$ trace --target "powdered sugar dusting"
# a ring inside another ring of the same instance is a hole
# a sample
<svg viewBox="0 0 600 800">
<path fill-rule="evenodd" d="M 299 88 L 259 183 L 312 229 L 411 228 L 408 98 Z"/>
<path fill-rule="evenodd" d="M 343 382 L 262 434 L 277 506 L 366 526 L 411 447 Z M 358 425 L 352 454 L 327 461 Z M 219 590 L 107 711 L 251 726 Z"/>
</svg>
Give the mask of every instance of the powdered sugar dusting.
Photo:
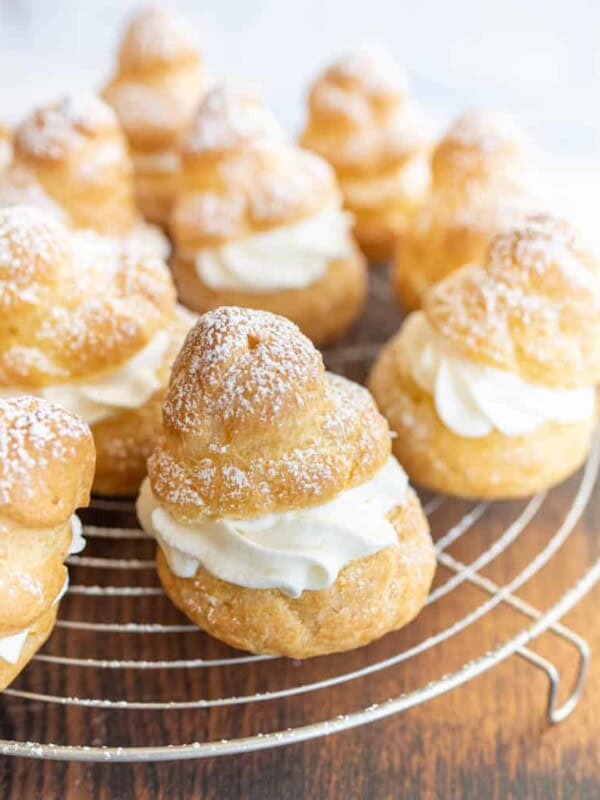
<svg viewBox="0 0 600 800">
<path fill-rule="evenodd" d="M 126 31 L 120 51 L 120 60 L 122 65 L 140 68 L 157 61 L 166 62 L 178 60 L 183 55 L 197 53 L 197 44 L 192 27 L 184 18 L 156 4 L 149 4 L 142 8 L 131 21 Z"/>
<path fill-rule="evenodd" d="M 9 503 L 15 487 L 26 496 L 34 497 L 36 486 L 31 484 L 31 471 L 58 468 L 58 464 L 65 464 L 76 456 L 78 443 L 90 436 L 89 429 L 82 420 L 57 406 L 32 397 L 23 397 L 8 401 L 0 401 L 0 504 Z"/>
<path fill-rule="evenodd" d="M 185 513 L 238 513 L 243 516 L 280 505 L 310 504 L 337 491 L 360 476 L 375 470 L 389 453 L 389 431 L 367 390 L 340 377 L 325 374 L 321 356 L 292 322 L 265 312 L 229 307 L 205 314 L 190 333 L 174 367 L 164 409 L 166 439 L 151 458 L 150 470 L 153 492 L 165 502 L 193 508 Z M 171 450 L 171 438 L 194 442 L 193 459 L 182 456 L 178 446 Z"/>
<path fill-rule="evenodd" d="M 302 335 L 296 325 L 288 320 L 265 312 L 233 307 L 224 307 L 202 316 L 189 334 L 174 367 L 164 409 L 166 418 L 180 430 L 193 431 L 200 425 L 207 414 L 227 422 L 238 421 L 251 417 L 266 423 L 274 420 L 282 410 L 284 401 L 287 409 L 304 407 L 306 386 L 317 384 L 323 370 L 322 359 L 308 339 Z"/>
<path fill-rule="evenodd" d="M 363 91 L 375 95 L 391 95 L 404 94 L 407 87 L 407 76 L 386 48 L 379 44 L 372 43 L 364 45 L 356 50 L 344 55 L 328 69 L 327 75 L 342 81 L 351 81 L 359 84 Z"/>
<path fill-rule="evenodd" d="M 227 85 L 214 88 L 208 93 L 201 104 L 184 144 L 184 152 L 198 154 L 206 152 L 231 150 L 252 142 L 261 141 L 269 141 L 282 142 L 286 138 L 283 129 L 269 110 L 265 108 L 259 94 L 249 87 L 243 86 L 235 87 Z"/>
<path fill-rule="evenodd" d="M 68 242 L 59 223 L 38 209 L 26 206 L 17 206 L 0 209 L 0 310 L 4 313 L 30 305 L 36 305 L 41 301 L 40 294 L 39 276 L 45 277 L 44 273 L 54 271 L 68 251 Z"/>
<path fill-rule="evenodd" d="M 86 93 L 67 95 L 54 104 L 37 110 L 24 121 L 17 132 L 16 139 L 18 148 L 36 157 L 54 159 L 62 159 L 74 148 L 79 147 L 82 142 L 97 135 L 99 131 L 109 128 L 117 129 L 117 120 L 112 110 L 95 95 Z"/>
</svg>

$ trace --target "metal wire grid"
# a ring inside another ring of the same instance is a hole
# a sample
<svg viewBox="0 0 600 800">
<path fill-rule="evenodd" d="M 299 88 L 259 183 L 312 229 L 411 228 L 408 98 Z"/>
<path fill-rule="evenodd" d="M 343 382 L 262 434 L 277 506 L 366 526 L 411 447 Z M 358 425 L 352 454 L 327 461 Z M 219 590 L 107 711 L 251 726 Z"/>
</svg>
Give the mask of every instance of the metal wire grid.
<svg viewBox="0 0 600 800">
<path fill-rule="evenodd" d="M 297 727 L 240 738 L 151 746 L 73 745 L 0 739 L 0 754 L 73 761 L 151 761 L 198 758 L 258 750 L 319 737 L 372 722 L 424 702 L 471 680 L 515 653 L 545 673 L 548 679 L 547 717 L 551 723 L 559 722 L 573 710 L 581 694 L 589 659 L 587 642 L 558 621 L 600 580 L 600 559 L 592 564 L 580 580 L 544 611 L 537 610 L 516 593 L 556 556 L 557 569 L 562 549 L 586 508 L 597 481 L 600 462 L 600 443 L 597 436 L 573 497 L 552 535 L 526 565 L 506 584 L 498 585 L 480 571 L 495 562 L 525 531 L 546 502 L 546 492 L 530 499 L 476 559 L 467 564 L 448 553 L 448 549 L 484 524 L 490 503 L 475 503 L 447 530 L 437 534 L 436 545 L 437 560 L 451 575 L 431 592 L 426 605 L 438 603 L 462 585 L 475 587 L 486 595 L 484 602 L 444 628 L 391 655 L 360 668 L 284 688 L 259 693 L 180 700 L 115 698 L 62 695 L 8 688 L 3 695 L 28 702 L 110 711 L 194 712 L 200 710 L 272 702 L 338 686 L 398 666 L 450 640 L 501 607 L 509 607 L 524 617 L 527 623 L 499 645 L 433 681 L 380 703 Z M 230 667 L 244 669 L 256 662 L 267 662 L 276 671 L 277 658 L 240 654 L 222 658 L 152 659 L 102 659 L 38 653 L 33 660 L 65 669 L 83 668 L 95 671 L 203 670 Z M 60 618 L 56 625 L 75 637 L 80 630 L 100 635 L 137 634 L 144 637 L 164 634 L 201 635 L 195 625 L 133 622 L 98 622 Z M 555 665 L 529 648 L 527 644 L 548 630 L 571 646 L 577 659 L 577 674 L 573 688 L 562 705 L 556 704 L 560 675 Z M 79 583 L 70 585 L 69 595 L 82 595 L 100 603 L 107 597 L 118 597 L 129 603 L 140 597 L 163 595 L 159 586 L 89 584 Z M 80 576 L 88 570 L 136 573 L 154 569 L 154 559 L 74 556 L 68 560 Z M 326 354 L 328 363 L 341 371 L 349 361 L 369 361 L 378 345 L 358 343 Z M 127 539 L 134 546 L 143 544 L 145 537 L 139 529 L 84 525 L 86 537 L 97 540 Z M 424 504 L 428 516 L 455 501 L 438 494 Z M 123 512 L 124 506 L 121 501 L 95 500 L 96 510 Z"/>
</svg>

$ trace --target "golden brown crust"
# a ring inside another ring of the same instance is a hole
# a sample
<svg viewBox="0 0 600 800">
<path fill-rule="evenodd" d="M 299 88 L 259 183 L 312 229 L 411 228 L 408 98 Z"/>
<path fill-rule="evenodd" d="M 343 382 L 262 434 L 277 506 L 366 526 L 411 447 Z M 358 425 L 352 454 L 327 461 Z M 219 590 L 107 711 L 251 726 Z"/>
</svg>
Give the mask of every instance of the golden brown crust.
<svg viewBox="0 0 600 800">
<path fill-rule="evenodd" d="M 97 455 L 93 489 L 95 494 L 118 496 L 134 496 L 146 474 L 146 461 L 155 448 L 162 431 L 162 406 L 172 365 L 186 336 L 193 324 L 195 316 L 179 307 L 176 319 L 170 327 L 171 340 L 159 376 L 163 387 L 156 392 L 138 409 L 123 410 L 92 426 Z"/>
<path fill-rule="evenodd" d="M 366 390 L 340 377 L 325 374 L 321 356 L 291 321 L 262 311 L 227 307 L 203 315 L 189 334 L 174 365 L 163 411 L 164 437 L 147 464 L 153 493 L 173 518 L 186 522 L 205 514 L 220 516 L 247 516 L 310 506 L 327 501 L 344 489 L 366 481 L 389 458 L 390 446 L 388 428 Z"/>
<path fill-rule="evenodd" d="M 465 264 L 480 263 L 491 240 L 497 233 L 508 229 L 528 214 L 539 210 L 539 203 L 529 192 L 523 146 L 519 133 L 511 120 L 496 112 L 475 110 L 460 117 L 453 123 L 434 151 L 432 160 L 433 174 L 433 191 L 429 199 L 413 217 L 405 235 L 399 239 L 394 261 L 393 284 L 398 299 L 407 310 L 418 308 L 428 288 Z"/>
<path fill-rule="evenodd" d="M 69 95 L 51 105 L 37 109 L 21 124 L 15 135 L 14 167 L 30 173 L 46 195 L 66 213 L 73 227 L 91 229 L 99 233 L 112 236 L 123 236 L 139 222 L 133 194 L 133 173 L 125 139 L 114 114 L 109 107 L 93 95 Z"/>
<path fill-rule="evenodd" d="M 0 402 L 0 639 L 31 629 L 17 664 L 13 665 L 0 658 L 0 691 L 15 677 L 47 637 L 54 623 L 57 601 L 65 584 L 67 573 L 63 563 L 69 552 L 73 534 L 71 517 L 76 507 L 88 504 L 94 466 L 94 446 L 89 428 L 78 418 L 58 406 L 31 396 Z"/>
<path fill-rule="evenodd" d="M 193 262 L 175 257 L 172 262 L 172 269 L 181 302 L 200 314 L 222 306 L 240 306 L 264 310 L 287 317 L 299 326 L 303 333 L 319 346 L 334 341 L 343 335 L 360 314 L 366 295 L 366 270 L 363 258 L 357 251 L 351 258 L 331 262 L 324 276 L 305 288 L 253 293 L 241 291 L 211 289 L 200 278 Z"/>
<path fill-rule="evenodd" d="M 24 397 L 0 402 L 0 518 L 14 525 L 32 528 L 54 528 L 63 524 L 69 519 L 75 508 L 87 504 L 94 465 L 94 450 L 89 428 L 78 418 L 59 407 L 33 397 Z"/>
<path fill-rule="evenodd" d="M 167 224 L 175 194 L 180 166 L 179 151 L 181 140 L 188 128 L 205 86 L 205 80 L 202 59 L 188 23 L 166 10 L 155 6 L 148 6 L 141 9 L 130 22 L 121 43 L 116 73 L 103 91 L 103 97 L 114 109 L 123 127 L 131 148 L 135 171 L 136 198 L 146 219 L 161 225 Z"/>
<path fill-rule="evenodd" d="M 435 558 L 426 520 L 416 495 L 410 491 L 406 505 L 395 510 L 393 520 L 398 536 L 398 546 L 386 548 L 371 556 L 351 562 L 341 572 L 330 589 L 317 591 L 306 591 L 297 599 L 290 598 L 278 591 L 248 589 L 222 581 L 201 568 L 193 579 L 180 579 L 171 572 L 160 549 L 156 552 L 158 573 L 166 593 L 178 608 L 205 631 L 230 645 L 259 654 L 272 654 L 303 658 L 356 648 L 406 624 L 419 612 L 425 601 L 435 569 Z"/>
<path fill-rule="evenodd" d="M 302 138 L 303 144 L 321 155 L 345 174 L 380 173 L 390 166 L 397 166 L 426 146 L 426 139 L 418 119 L 408 107 L 405 75 L 387 52 L 380 49 L 364 49 L 345 55 L 326 69 L 313 83 L 309 96 L 309 118 Z"/>
<path fill-rule="evenodd" d="M 589 448 L 594 425 L 593 419 L 571 424 L 546 423 L 529 434 L 517 436 L 505 436 L 496 431 L 479 438 L 465 438 L 454 433 L 443 424 L 436 411 L 433 398 L 416 384 L 411 375 L 404 339 L 401 332 L 385 346 L 376 363 L 369 380 L 369 387 L 396 435 L 392 445 L 394 453 L 413 481 L 424 487 L 464 497 L 497 499 L 528 496 L 557 484 L 583 464 Z"/>
<path fill-rule="evenodd" d="M 586 250 L 574 230 L 564 221 L 543 215 L 530 218 L 492 241 L 484 265 L 462 268 L 432 289 L 425 299 L 424 309 L 430 323 L 441 337 L 469 359 L 516 373 L 526 381 L 564 388 L 595 385 L 600 379 L 600 266 Z"/>
<path fill-rule="evenodd" d="M 213 246 L 300 221 L 339 201 L 339 192 L 333 171 L 328 164 L 315 155 L 292 145 L 264 143 L 247 149 L 235 157 L 229 157 L 210 168 L 185 168 L 181 178 L 182 186 L 175 205 L 170 227 L 177 251 L 189 252 L 204 247 Z"/>
<path fill-rule="evenodd" d="M 13 681 L 29 662 L 35 653 L 39 650 L 49 637 L 54 627 L 57 614 L 57 605 L 50 608 L 41 616 L 37 619 L 31 628 L 25 643 L 19 659 L 15 665 L 0 659 L 0 693 Z"/>
<path fill-rule="evenodd" d="M 22 207 L 0 209 L 0 387 L 31 389 L 80 380 L 90 380 L 115 370 L 143 348 L 173 318 L 175 303 L 174 289 L 168 270 L 162 261 L 144 254 L 139 248 L 122 248 L 89 232 L 72 234 L 50 216 L 34 208 Z"/>
<path fill-rule="evenodd" d="M 344 197 L 345 206 L 356 216 L 355 234 L 362 249 L 372 261 L 387 260 L 393 253 L 396 241 L 403 233 L 412 214 L 423 202 L 428 192 L 428 142 L 419 113 L 408 101 L 404 77 L 387 52 L 366 50 L 348 54 L 329 67 L 312 85 L 309 98 L 309 117 L 301 139 L 303 145 L 324 157 L 334 166 Z M 416 181 L 405 175 L 417 164 L 422 173 Z"/>
<path fill-rule="evenodd" d="M 155 152 L 175 147 L 189 124 L 204 87 L 204 79 L 202 59 L 188 22 L 165 9 L 155 6 L 146 6 L 139 10 L 126 29 L 119 50 L 117 72 L 103 91 L 103 96 L 115 110 L 124 128 L 134 152 Z"/>
</svg>

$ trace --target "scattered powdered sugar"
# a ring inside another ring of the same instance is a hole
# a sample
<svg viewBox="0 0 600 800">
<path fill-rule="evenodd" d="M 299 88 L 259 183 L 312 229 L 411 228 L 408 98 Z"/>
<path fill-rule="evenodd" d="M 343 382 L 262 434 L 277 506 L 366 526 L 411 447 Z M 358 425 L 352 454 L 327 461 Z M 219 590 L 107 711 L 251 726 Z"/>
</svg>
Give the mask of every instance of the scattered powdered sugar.
<svg viewBox="0 0 600 800">
<path fill-rule="evenodd" d="M 60 159 L 66 156 L 72 149 L 80 146 L 82 142 L 96 135 L 100 130 L 109 128 L 117 129 L 116 117 L 108 105 L 91 93 L 67 95 L 54 104 L 37 110 L 23 122 L 16 134 L 16 140 L 19 148 L 33 156 L 52 159 Z"/>
<path fill-rule="evenodd" d="M 184 55 L 197 53 L 197 45 L 192 26 L 182 17 L 173 13 L 157 4 L 149 4 L 141 9 L 131 21 L 125 33 L 120 52 L 120 60 L 122 65 L 141 68 L 156 61 L 164 62 L 175 61 Z"/>
<path fill-rule="evenodd" d="M 24 493 L 33 496 L 36 487 L 30 486 L 30 474 L 32 470 L 55 469 L 57 462 L 64 464 L 76 456 L 77 443 L 90 436 L 89 429 L 83 421 L 62 408 L 33 397 L 22 397 L 13 400 L 5 401 L 0 400 L 0 504 L 8 503 L 16 486 Z"/>
<path fill-rule="evenodd" d="M 249 87 L 224 85 L 213 89 L 206 95 L 200 106 L 184 144 L 184 151 L 196 154 L 234 149 L 243 144 L 258 141 L 284 142 L 285 132 L 272 113 L 263 105 L 259 94 Z"/>
<path fill-rule="evenodd" d="M 535 272 L 540 275 L 552 269 L 559 271 L 563 280 L 571 287 L 577 286 L 590 290 L 596 294 L 600 288 L 598 268 L 594 261 L 582 259 L 576 231 L 562 220 L 545 215 L 530 217 L 503 236 L 498 236 L 491 246 L 489 256 L 491 269 L 502 275 L 514 261 L 525 270 Z"/>
<path fill-rule="evenodd" d="M 293 147 L 286 148 L 277 153 L 273 153 L 272 168 L 259 172 L 249 200 L 250 211 L 254 221 L 263 222 L 294 214 L 297 209 L 301 209 L 323 195 L 327 196 L 336 191 L 335 177 L 332 168 L 324 159 L 313 153 Z"/>
<path fill-rule="evenodd" d="M 265 312 L 229 307 L 205 314 L 190 333 L 175 364 L 164 408 L 167 437 L 173 434 L 195 437 L 194 457 L 189 461 L 180 457 L 178 448 L 172 451 L 168 440 L 154 452 L 150 467 L 153 491 L 165 502 L 194 507 L 195 512 L 219 513 L 218 509 L 226 505 L 229 513 L 248 513 L 248 505 L 270 508 L 287 503 L 316 501 L 378 467 L 382 457 L 381 443 L 389 440 L 388 426 L 376 410 L 369 392 L 341 377 L 325 374 L 320 354 L 292 322 Z M 248 459 L 248 444 L 256 440 L 255 452 Z M 259 446 L 266 436 L 268 447 Z"/>
<path fill-rule="evenodd" d="M 328 69 L 326 75 L 346 81 L 352 81 L 357 83 L 368 93 L 375 95 L 389 95 L 404 94 L 407 88 L 407 76 L 388 50 L 378 43 L 366 44 L 354 51 L 344 55 Z"/>
<path fill-rule="evenodd" d="M 44 279 L 46 271 L 54 271 L 68 252 L 68 241 L 65 233 L 60 224 L 47 214 L 36 208 L 27 206 L 6 207 L 0 211 L 0 309 L 5 313 L 14 308 L 25 305 L 35 305 L 42 301 L 39 292 L 39 281 Z"/>
<path fill-rule="evenodd" d="M 301 334 L 296 325 L 285 318 L 260 311 L 230 307 L 223 307 L 202 316 L 189 334 L 174 367 L 164 408 L 166 416 L 181 430 L 193 432 L 207 414 L 225 421 L 241 420 L 248 416 L 267 422 L 275 419 L 281 411 L 283 403 L 299 408 L 304 406 L 306 386 L 318 385 L 323 369 L 321 357 L 307 338 Z"/>
<path fill-rule="evenodd" d="M 242 197 L 216 194 L 212 192 L 188 194 L 176 206 L 175 227 L 199 229 L 206 237 L 226 238 L 235 234 L 245 213 L 245 203 Z"/>
<path fill-rule="evenodd" d="M 442 144 L 446 146 L 453 145 L 458 148 L 473 149 L 484 155 L 492 154 L 506 148 L 520 148 L 523 144 L 523 137 L 515 122 L 507 115 L 492 109 L 473 109 L 463 114 L 454 121 L 442 139 Z"/>
</svg>

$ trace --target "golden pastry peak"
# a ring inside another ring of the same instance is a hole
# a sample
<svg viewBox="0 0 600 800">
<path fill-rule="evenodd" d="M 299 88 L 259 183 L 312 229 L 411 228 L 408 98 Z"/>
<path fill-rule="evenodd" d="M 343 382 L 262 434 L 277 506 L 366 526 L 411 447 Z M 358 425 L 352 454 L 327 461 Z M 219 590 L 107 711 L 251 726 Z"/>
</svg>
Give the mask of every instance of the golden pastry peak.
<svg viewBox="0 0 600 800">
<path fill-rule="evenodd" d="M 573 229 L 565 222 L 547 215 L 538 215 L 527 219 L 495 238 L 490 245 L 485 263 L 461 268 L 431 289 L 425 299 L 424 309 L 433 326 L 445 340 L 474 360 L 514 372 L 534 383 L 565 388 L 594 385 L 600 378 L 600 278 L 598 264 L 586 250 Z"/>
<path fill-rule="evenodd" d="M 86 505 L 89 500 L 89 493 L 94 465 L 94 445 L 89 428 L 80 418 L 58 406 L 41 399 L 25 396 L 20 398 L 0 402 L 0 514 L 22 525 L 38 524 L 46 528 L 67 521 L 77 506 Z"/>
<path fill-rule="evenodd" d="M 133 73 L 167 66 L 189 58 L 199 59 L 198 46 L 190 25 L 185 19 L 157 4 L 150 4 L 141 8 L 131 20 L 125 32 L 119 51 L 119 65 L 121 72 Z"/>
<path fill-rule="evenodd" d="M 453 122 L 436 147 L 432 160 L 434 184 L 435 188 L 450 187 L 458 183 L 465 184 L 472 180 L 500 179 L 510 181 L 521 180 L 524 169 L 525 151 L 523 136 L 514 122 L 508 115 L 494 109 L 472 109 L 459 117 Z"/>
<path fill-rule="evenodd" d="M 60 160 L 81 149 L 82 145 L 105 135 L 115 135 L 119 130 L 118 121 L 112 109 L 96 96 L 90 93 L 67 95 L 51 105 L 36 109 L 20 126 L 17 131 L 15 144 L 18 151 L 35 158 L 55 160 Z"/>
<path fill-rule="evenodd" d="M 142 349 L 159 330 L 172 319 L 175 312 L 174 290 L 167 268 L 162 261 L 89 232 L 72 233 L 46 212 L 26 207 L 16 206 L 0 210 L 0 384 L 9 388 L 45 386 L 95 376 L 117 368 Z"/>
<path fill-rule="evenodd" d="M 175 363 L 163 410 L 165 437 L 149 461 L 149 474 L 153 492 L 176 518 L 191 519 L 203 514 L 250 516 L 269 511 L 304 507 L 325 501 L 347 487 L 363 482 L 385 463 L 390 453 L 389 430 L 367 390 L 342 378 L 325 373 L 320 354 L 294 324 L 282 317 L 256 310 L 226 307 L 204 314 L 192 329 Z"/>
<path fill-rule="evenodd" d="M 274 116 L 264 105 L 260 92 L 248 85 L 221 85 L 208 92 L 201 103 L 195 117 L 190 131 L 183 144 L 184 155 L 199 155 L 205 153 L 229 153 L 254 143 L 268 141 L 282 141 L 286 138 L 283 129 Z"/>
<path fill-rule="evenodd" d="M 321 356 L 295 324 L 284 318 L 261 311 L 231 307 L 224 307 L 203 315 L 189 334 L 174 366 L 164 409 L 166 427 L 194 431 L 215 417 L 236 429 L 252 424 L 275 424 L 279 417 L 285 419 L 291 413 L 305 408 L 308 394 L 323 393 L 324 369 Z"/>
</svg>

